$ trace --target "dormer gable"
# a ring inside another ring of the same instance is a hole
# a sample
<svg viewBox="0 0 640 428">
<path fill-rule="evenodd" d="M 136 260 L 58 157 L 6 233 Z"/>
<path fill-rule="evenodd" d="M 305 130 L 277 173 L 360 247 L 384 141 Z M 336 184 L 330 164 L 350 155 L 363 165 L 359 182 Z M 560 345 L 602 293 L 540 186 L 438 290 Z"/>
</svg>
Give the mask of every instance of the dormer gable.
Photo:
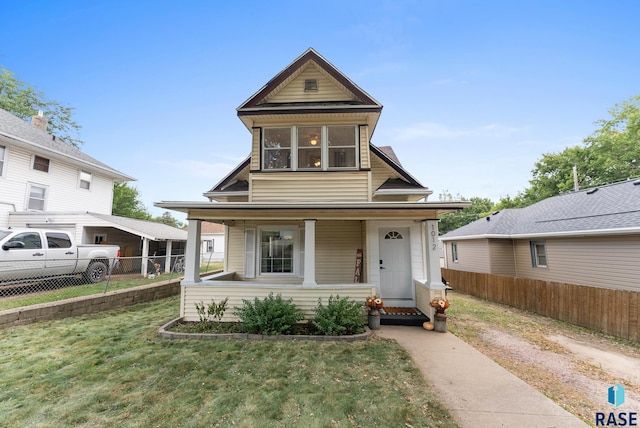
<svg viewBox="0 0 640 428">
<path fill-rule="evenodd" d="M 352 114 L 365 115 L 372 134 L 383 106 L 370 96 L 313 49 L 310 48 L 274 77 L 263 87 L 237 108 L 237 114 L 249 130 L 253 128 L 255 120 L 276 115 L 282 117 L 316 114 Z"/>
</svg>

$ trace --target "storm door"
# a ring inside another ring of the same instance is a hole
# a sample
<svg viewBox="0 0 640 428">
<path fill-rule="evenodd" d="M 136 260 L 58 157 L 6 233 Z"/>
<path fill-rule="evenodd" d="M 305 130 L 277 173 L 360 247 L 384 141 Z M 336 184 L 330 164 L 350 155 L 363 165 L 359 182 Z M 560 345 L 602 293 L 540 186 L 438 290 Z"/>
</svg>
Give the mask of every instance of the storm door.
<svg viewBox="0 0 640 428">
<path fill-rule="evenodd" d="M 411 271 L 409 228 L 380 228 L 379 233 L 380 259 L 379 262 L 381 295 L 382 299 L 394 305 L 402 306 L 403 301 L 409 306 L 413 301 L 413 289 Z"/>
</svg>

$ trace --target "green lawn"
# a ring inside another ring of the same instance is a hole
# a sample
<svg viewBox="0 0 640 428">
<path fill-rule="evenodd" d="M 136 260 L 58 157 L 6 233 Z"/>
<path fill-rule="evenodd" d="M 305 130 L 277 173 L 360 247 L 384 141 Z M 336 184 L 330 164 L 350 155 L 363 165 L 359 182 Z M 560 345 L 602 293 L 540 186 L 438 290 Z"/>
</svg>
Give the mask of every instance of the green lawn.
<svg viewBox="0 0 640 428">
<path fill-rule="evenodd" d="M 178 315 L 179 298 L 175 297 L 151 303 L 90 315 L 0 330 L 0 413 L 3 427 L 186 427 L 223 426 L 246 427 L 296 426 L 315 427 L 353 426 L 372 427 L 416 427 L 455 426 L 447 410 L 441 406 L 406 352 L 395 343 L 378 339 L 355 343 L 226 340 L 214 341 L 174 341 L 157 338 L 156 331 L 159 326 Z"/>
<path fill-rule="evenodd" d="M 47 290 L 45 285 L 45 291 L 34 292 L 22 295 L 0 297 L 0 311 L 32 305 L 57 301 L 72 298 L 106 293 L 104 291 L 112 291 L 131 288 L 137 286 L 150 284 L 161 281 L 180 278 L 183 274 L 173 273 L 167 274 L 163 274 L 153 279 L 149 279 L 138 275 L 131 275 L 125 276 L 119 275 L 115 275 L 110 278 L 97 284 L 83 283 L 73 279 L 64 279 L 59 281 L 64 283 L 65 281 L 70 285 L 62 286 L 52 286 Z M 201 273 L 216 271 L 222 269 L 222 262 L 204 263 L 201 269 Z"/>
</svg>

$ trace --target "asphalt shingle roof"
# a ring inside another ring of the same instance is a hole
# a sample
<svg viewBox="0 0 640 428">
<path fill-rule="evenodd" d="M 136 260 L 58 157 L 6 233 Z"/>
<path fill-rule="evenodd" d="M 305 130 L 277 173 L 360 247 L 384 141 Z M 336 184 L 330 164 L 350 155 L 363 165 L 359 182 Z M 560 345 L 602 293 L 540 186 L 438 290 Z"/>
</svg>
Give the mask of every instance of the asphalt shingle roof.
<svg viewBox="0 0 640 428">
<path fill-rule="evenodd" d="M 125 181 L 135 180 L 86 154 L 74 147 L 67 144 L 44 131 L 10 113 L 0 108 L 0 135 L 13 139 L 18 138 L 36 148 L 46 152 L 52 152 L 61 156 L 91 165 L 111 174 L 117 179 Z"/>
<path fill-rule="evenodd" d="M 520 209 L 509 209 L 498 212 L 443 235 L 442 239 L 481 237 L 515 237 L 519 235 L 537 236 L 561 235 L 587 233 L 619 233 L 623 231 L 640 233 L 640 180 L 629 180 L 595 188 L 569 193 L 546 199 L 528 207 Z"/>
</svg>

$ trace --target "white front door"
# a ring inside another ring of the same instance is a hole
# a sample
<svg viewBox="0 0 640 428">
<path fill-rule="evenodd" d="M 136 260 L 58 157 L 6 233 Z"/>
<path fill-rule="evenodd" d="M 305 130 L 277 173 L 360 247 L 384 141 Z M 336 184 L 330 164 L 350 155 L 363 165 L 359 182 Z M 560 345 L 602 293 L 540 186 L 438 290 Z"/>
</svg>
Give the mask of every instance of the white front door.
<svg viewBox="0 0 640 428">
<path fill-rule="evenodd" d="M 410 248 L 409 227 L 398 227 L 396 228 L 379 228 L 379 234 L 380 260 L 379 260 L 381 296 L 387 306 L 411 306 L 413 303 L 413 287 L 411 273 Z"/>
</svg>

